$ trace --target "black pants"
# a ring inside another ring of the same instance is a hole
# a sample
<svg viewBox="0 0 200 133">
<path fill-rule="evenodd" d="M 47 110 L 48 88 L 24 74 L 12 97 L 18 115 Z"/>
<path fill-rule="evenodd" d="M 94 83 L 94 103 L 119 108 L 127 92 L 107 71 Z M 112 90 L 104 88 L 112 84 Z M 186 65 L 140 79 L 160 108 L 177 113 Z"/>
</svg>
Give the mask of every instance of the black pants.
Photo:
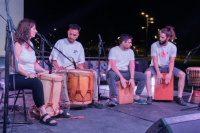
<svg viewBox="0 0 200 133">
<path fill-rule="evenodd" d="M 44 95 L 42 82 L 37 78 L 30 79 L 32 78 L 25 79 L 25 76 L 24 76 L 20 74 L 15 74 L 15 86 L 18 89 L 32 89 L 33 99 L 35 103 L 35 104 L 38 108 L 42 106 L 43 104 L 44 106 Z M 13 77 L 14 75 L 10 75 L 9 77 L 9 81 L 12 86 L 13 86 Z"/>
</svg>

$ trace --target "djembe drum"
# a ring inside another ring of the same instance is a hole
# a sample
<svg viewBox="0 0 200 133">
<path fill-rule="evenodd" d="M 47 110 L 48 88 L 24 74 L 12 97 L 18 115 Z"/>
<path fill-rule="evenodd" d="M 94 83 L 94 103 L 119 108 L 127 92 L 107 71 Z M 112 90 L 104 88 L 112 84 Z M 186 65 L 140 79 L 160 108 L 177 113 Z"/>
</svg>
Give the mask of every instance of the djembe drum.
<svg viewBox="0 0 200 133">
<path fill-rule="evenodd" d="M 192 93 L 190 97 L 189 102 L 196 104 L 200 103 L 200 67 L 188 67 L 186 70 L 187 77 L 188 81 L 188 85 L 192 86 Z"/>
<path fill-rule="evenodd" d="M 94 86 L 94 74 L 92 70 L 76 69 L 69 69 L 67 72 L 67 86 L 69 97 L 71 104 L 77 106 L 75 105 L 81 106 L 87 105 L 91 103 L 92 103 L 92 98 Z"/>
</svg>

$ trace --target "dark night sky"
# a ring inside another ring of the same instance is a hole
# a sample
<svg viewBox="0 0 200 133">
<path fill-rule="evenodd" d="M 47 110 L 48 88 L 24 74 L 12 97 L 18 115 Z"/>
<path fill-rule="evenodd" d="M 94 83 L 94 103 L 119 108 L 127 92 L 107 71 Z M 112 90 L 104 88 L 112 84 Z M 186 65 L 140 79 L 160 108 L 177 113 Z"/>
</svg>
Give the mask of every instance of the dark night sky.
<svg viewBox="0 0 200 133">
<path fill-rule="evenodd" d="M 54 44 L 56 40 L 62 38 L 66 37 L 67 30 L 69 23 L 76 23 L 82 27 L 82 29 L 78 41 L 84 43 L 90 40 L 94 40 L 98 43 L 98 34 L 101 34 L 103 41 L 110 42 L 117 38 L 120 34 L 125 33 L 131 34 L 133 37 L 133 44 L 140 44 L 141 40 L 145 40 L 145 30 L 141 30 L 141 26 L 145 26 L 145 17 L 139 14 L 143 11 L 147 13 L 154 18 L 154 24 L 150 24 L 149 29 L 149 45 L 155 41 L 154 37 L 157 33 L 157 29 L 163 28 L 167 25 L 171 25 L 175 27 L 175 31 L 178 39 L 176 40 L 178 49 L 191 49 L 196 46 L 200 43 L 200 9 L 198 1 L 190 0 L 161 0 L 163 1 L 143 0 L 75 0 L 71 1 L 63 0 L 34 0 L 30 2 L 29 0 L 25 0 L 24 15 L 26 18 L 30 18 L 36 20 L 37 24 L 37 29 L 40 33 L 45 35 Z M 56 38 L 51 39 L 48 35 L 49 32 L 54 34 Z M 56 32 L 53 31 L 53 28 L 57 28 Z"/>
</svg>

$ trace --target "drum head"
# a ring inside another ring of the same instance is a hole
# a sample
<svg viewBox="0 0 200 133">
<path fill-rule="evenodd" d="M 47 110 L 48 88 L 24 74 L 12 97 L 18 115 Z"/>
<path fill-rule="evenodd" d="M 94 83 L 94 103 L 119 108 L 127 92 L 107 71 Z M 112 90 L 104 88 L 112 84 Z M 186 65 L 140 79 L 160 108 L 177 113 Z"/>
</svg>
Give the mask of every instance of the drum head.
<svg viewBox="0 0 200 133">
<path fill-rule="evenodd" d="M 69 69 L 68 72 L 81 73 L 91 73 L 93 71 L 89 70 L 79 69 Z"/>
<path fill-rule="evenodd" d="M 43 74 L 42 76 L 54 78 L 59 78 L 62 77 L 56 74 Z"/>
<path fill-rule="evenodd" d="M 200 71 L 200 67 L 189 67 L 185 70 L 192 71 Z"/>
<path fill-rule="evenodd" d="M 48 80 L 52 80 L 53 79 L 57 81 L 63 81 L 64 79 L 62 76 L 62 75 L 55 73 L 51 73 L 53 74 L 43 74 L 39 76 L 39 79 Z"/>
</svg>

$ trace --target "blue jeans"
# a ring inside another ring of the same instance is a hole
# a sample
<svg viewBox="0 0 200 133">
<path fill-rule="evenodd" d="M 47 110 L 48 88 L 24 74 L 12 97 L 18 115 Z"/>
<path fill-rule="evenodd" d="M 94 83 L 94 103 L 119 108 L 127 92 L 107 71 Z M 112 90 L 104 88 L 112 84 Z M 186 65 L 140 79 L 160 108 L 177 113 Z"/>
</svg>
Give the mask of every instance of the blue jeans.
<svg viewBox="0 0 200 133">
<path fill-rule="evenodd" d="M 120 80 L 119 76 L 111 69 L 107 72 L 107 82 L 109 86 L 111 94 L 111 98 L 117 98 L 118 94 L 117 96 L 116 87 L 116 82 Z M 140 96 L 145 86 L 146 82 L 146 75 L 144 73 L 140 72 L 135 72 L 134 76 L 134 80 L 138 82 L 137 85 L 136 95 Z M 125 71 L 119 70 L 119 71 L 123 77 L 127 80 L 131 79 L 130 78 L 130 72 L 129 70 Z"/>
</svg>

